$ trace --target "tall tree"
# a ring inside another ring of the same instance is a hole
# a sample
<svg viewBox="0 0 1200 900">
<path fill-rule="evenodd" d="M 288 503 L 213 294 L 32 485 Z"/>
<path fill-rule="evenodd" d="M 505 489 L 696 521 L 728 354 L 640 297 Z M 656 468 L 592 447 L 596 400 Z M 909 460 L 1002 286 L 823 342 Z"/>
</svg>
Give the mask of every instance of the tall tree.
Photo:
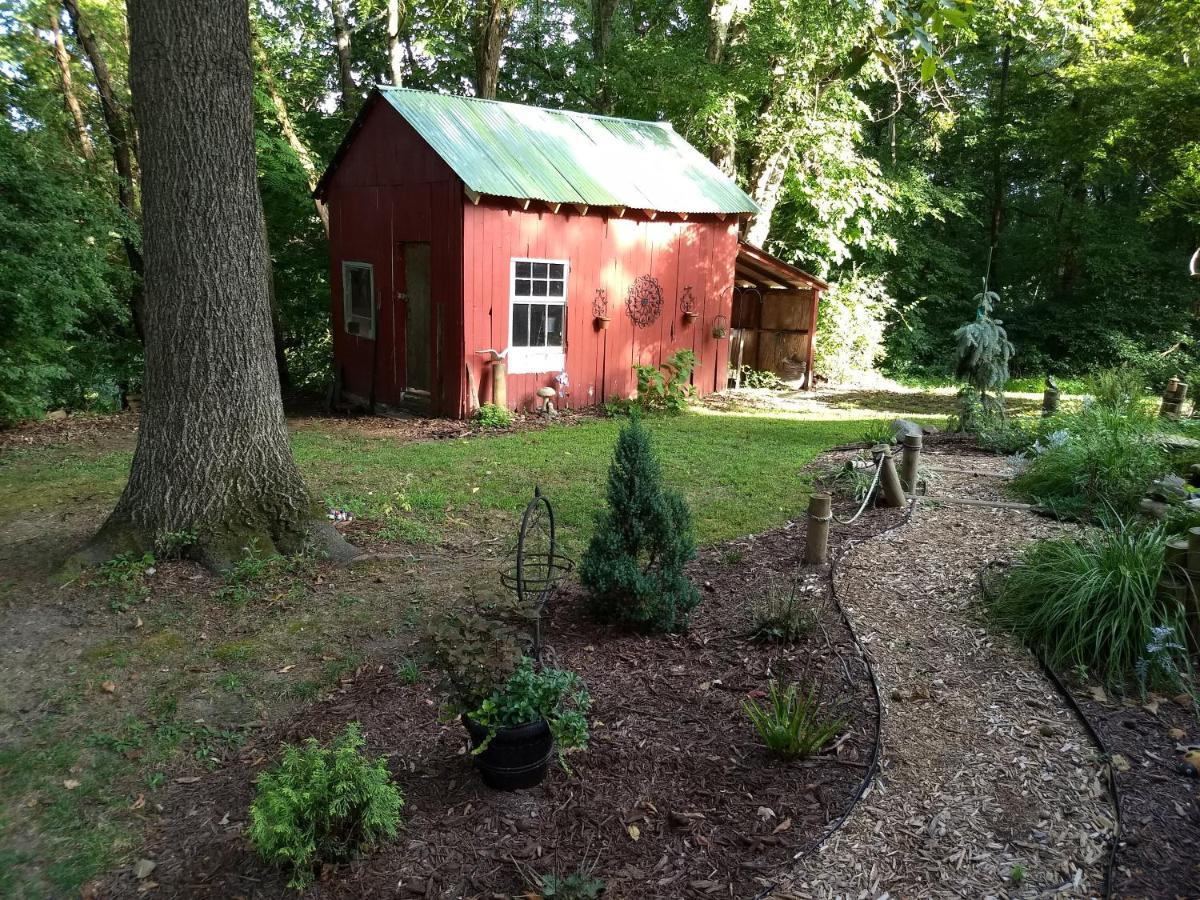
<svg viewBox="0 0 1200 900">
<path fill-rule="evenodd" d="M 147 548 L 170 533 L 212 568 L 227 567 L 249 547 L 294 552 L 310 541 L 344 559 L 353 552 L 315 507 L 291 455 L 272 350 L 267 247 L 255 165 L 251 36 L 247 0 L 192 0 L 188 3 L 130 0 L 131 88 L 141 130 L 146 296 L 146 361 L 143 412 L 129 481 L 114 510 L 83 556 L 100 560 L 125 547 Z"/>
<path fill-rule="evenodd" d="M 357 87 L 353 77 L 351 30 L 345 0 L 330 0 L 334 29 L 335 47 L 338 65 L 338 82 L 341 94 L 342 107 L 352 111 L 357 107 L 358 101 Z"/>
<path fill-rule="evenodd" d="M 94 31 L 81 12 L 77 0 L 63 0 L 63 5 L 67 12 L 77 39 L 88 59 L 95 79 L 106 129 L 111 143 L 113 162 L 117 177 L 118 202 L 128 221 L 122 240 L 130 268 L 139 280 L 143 272 L 143 259 L 131 232 L 136 231 L 140 218 L 135 165 L 135 145 L 132 125 L 118 101 L 109 68 Z M 131 296 L 132 316 L 138 336 L 144 338 L 144 314 L 140 284 L 135 283 Z"/>
<path fill-rule="evenodd" d="M 472 39 L 472 49 L 475 66 L 475 84 L 476 96 L 491 99 L 496 97 L 501 59 L 505 40 L 512 23 L 512 10 L 513 0 L 473 0 L 470 26 Z"/>
<path fill-rule="evenodd" d="M 400 30 L 402 22 L 402 6 L 400 0 L 387 0 L 387 33 L 389 72 L 392 84 L 398 87 L 403 85 L 403 56 L 400 35 Z"/>
<path fill-rule="evenodd" d="M 59 20 L 59 12 L 57 8 L 52 12 L 51 25 L 55 56 L 59 69 L 64 101 L 72 120 L 83 157 L 89 161 L 95 158 L 94 146 L 88 130 L 82 107 L 75 92 L 71 70 L 71 59 L 63 40 Z"/>
</svg>

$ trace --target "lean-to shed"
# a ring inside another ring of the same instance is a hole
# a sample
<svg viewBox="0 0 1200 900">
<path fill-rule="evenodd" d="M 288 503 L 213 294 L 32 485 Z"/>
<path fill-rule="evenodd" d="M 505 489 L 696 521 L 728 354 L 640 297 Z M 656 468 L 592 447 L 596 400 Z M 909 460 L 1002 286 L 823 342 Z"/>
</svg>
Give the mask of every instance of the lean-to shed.
<svg viewBox="0 0 1200 900">
<path fill-rule="evenodd" d="M 635 393 L 634 364 L 660 364 L 680 349 L 691 349 L 699 360 L 691 381 L 701 394 L 726 385 L 739 221 L 757 211 L 754 202 L 666 123 L 643 122 L 380 86 L 372 93 L 316 189 L 330 211 L 334 358 L 339 388 L 346 399 L 458 417 L 470 415 L 477 403 L 499 399 L 512 409 L 532 408 L 538 388 L 555 387 L 560 407 L 589 405 Z M 503 356 L 507 396 L 497 396 L 492 356 Z"/>
</svg>

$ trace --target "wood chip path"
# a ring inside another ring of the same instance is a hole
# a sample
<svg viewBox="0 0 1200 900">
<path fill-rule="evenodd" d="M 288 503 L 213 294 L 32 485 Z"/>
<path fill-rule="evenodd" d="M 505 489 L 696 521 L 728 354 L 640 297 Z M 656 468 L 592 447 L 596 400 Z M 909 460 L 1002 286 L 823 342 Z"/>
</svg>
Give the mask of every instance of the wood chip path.
<svg viewBox="0 0 1200 900">
<path fill-rule="evenodd" d="M 1012 638 L 984 627 L 976 572 L 991 559 L 1010 557 L 1023 543 L 1061 531 L 1063 527 L 1020 510 L 920 503 L 908 525 L 857 547 L 838 569 L 837 587 L 846 611 L 873 661 L 884 704 L 882 770 L 845 824 L 771 895 L 776 898 L 846 898 L 1102 896 L 1114 815 L 1097 750 L 1030 654 Z M 941 472 L 929 493 L 1001 499 L 1002 480 Z M 929 465 L 1002 473 L 1004 460 L 981 454 L 927 452 Z"/>
</svg>

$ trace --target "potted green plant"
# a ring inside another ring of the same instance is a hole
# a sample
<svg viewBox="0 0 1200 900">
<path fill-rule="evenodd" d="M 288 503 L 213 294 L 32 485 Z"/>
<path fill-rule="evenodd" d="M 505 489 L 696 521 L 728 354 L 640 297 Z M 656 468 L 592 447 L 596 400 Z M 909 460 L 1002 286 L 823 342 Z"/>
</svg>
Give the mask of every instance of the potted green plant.
<svg viewBox="0 0 1200 900">
<path fill-rule="evenodd" d="M 577 674 L 562 670 L 538 667 L 531 658 L 522 654 L 517 631 L 504 622 L 469 611 L 455 611 L 436 620 L 427 633 L 432 659 L 442 673 L 447 702 L 443 707 L 443 721 L 460 718 L 469 735 L 475 764 L 488 786 L 505 791 L 534 787 L 544 779 L 556 746 L 565 769 L 565 753 L 586 746 L 588 731 L 586 715 L 590 702 L 585 686 Z"/>
</svg>

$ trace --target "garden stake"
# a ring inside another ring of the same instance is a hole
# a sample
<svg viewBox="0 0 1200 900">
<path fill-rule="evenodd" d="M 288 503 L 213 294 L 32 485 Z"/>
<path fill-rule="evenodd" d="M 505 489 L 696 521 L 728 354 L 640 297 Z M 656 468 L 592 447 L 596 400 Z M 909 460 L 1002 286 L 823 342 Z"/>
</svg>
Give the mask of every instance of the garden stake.
<svg viewBox="0 0 1200 900">
<path fill-rule="evenodd" d="M 831 517 L 831 495 L 827 493 L 815 493 L 810 496 L 808 511 L 808 520 L 803 560 L 807 564 L 824 564 L 828 558 L 828 542 L 829 524 Z"/>
<path fill-rule="evenodd" d="M 884 500 L 884 506 L 892 508 L 898 508 L 905 505 L 907 498 L 890 451 L 885 449 L 882 454 L 880 483 Z"/>
<path fill-rule="evenodd" d="M 911 495 L 915 493 L 918 480 L 918 472 L 923 441 L 922 434 L 905 434 L 903 438 L 903 448 L 900 475 L 903 489 L 905 493 Z"/>
</svg>

